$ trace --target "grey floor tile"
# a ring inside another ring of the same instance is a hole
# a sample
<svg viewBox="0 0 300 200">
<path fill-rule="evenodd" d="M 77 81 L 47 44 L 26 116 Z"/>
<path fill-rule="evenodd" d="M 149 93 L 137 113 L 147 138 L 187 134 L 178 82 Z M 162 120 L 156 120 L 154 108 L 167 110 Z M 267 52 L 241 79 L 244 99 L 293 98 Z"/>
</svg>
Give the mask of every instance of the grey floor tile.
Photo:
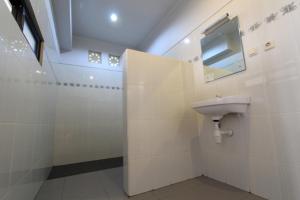
<svg viewBox="0 0 300 200">
<path fill-rule="evenodd" d="M 159 200 L 159 198 L 152 192 L 148 192 L 146 193 L 134 196 L 129 198 L 131 200 Z"/>
<path fill-rule="evenodd" d="M 108 196 L 105 191 L 101 181 L 98 173 L 88 173 L 86 174 L 79 175 L 68 177 L 65 180 L 65 181 L 63 193 L 63 200 L 75 199 L 86 200 L 91 199 L 108 200 Z"/>
<path fill-rule="evenodd" d="M 230 186 L 211 179 L 206 177 L 201 177 L 175 184 L 153 191 L 128 198 L 123 189 L 122 168 L 111 169 L 97 172 L 73 176 L 61 179 L 56 179 L 45 182 L 38 195 L 36 200 L 266 200 L 259 197 Z"/>
<path fill-rule="evenodd" d="M 122 200 L 127 199 L 127 197 L 123 190 L 123 185 L 122 172 L 121 170 L 123 169 L 115 168 L 117 169 L 106 170 L 99 172 L 99 175 L 100 179 L 105 191 L 109 197 L 110 200 Z"/>
<path fill-rule="evenodd" d="M 268 200 L 261 197 L 251 194 L 250 194 L 245 198 L 241 200 Z"/>
<path fill-rule="evenodd" d="M 48 180 L 43 184 L 35 199 L 36 200 L 62 200 L 62 196 L 64 183 L 65 179 L 63 177 L 62 179 L 58 179 Z"/>
<path fill-rule="evenodd" d="M 225 184 L 203 177 L 200 178 L 191 180 L 176 184 L 154 191 L 154 194 L 158 196 L 160 199 L 165 200 L 173 199 L 176 200 L 231 200 L 240 200 L 244 198 L 250 194 Z"/>
</svg>

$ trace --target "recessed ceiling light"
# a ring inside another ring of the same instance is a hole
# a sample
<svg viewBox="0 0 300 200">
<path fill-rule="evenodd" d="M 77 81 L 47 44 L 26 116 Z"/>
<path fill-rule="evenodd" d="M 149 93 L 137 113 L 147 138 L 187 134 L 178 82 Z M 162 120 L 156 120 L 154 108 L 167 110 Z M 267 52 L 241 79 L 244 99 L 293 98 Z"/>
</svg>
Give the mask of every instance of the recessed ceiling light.
<svg viewBox="0 0 300 200">
<path fill-rule="evenodd" d="M 90 80 L 94 80 L 94 76 L 90 76 L 89 78 Z"/>
<path fill-rule="evenodd" d="M 116 13 L 112 13 L 110 16 L 111 21 L 113 22 L 117 22 L 118 20 L 118 15 Z"/>
<path fill-rule="evenodd" d="M 185 43 L 183 44 L 190 44 L 191 40 L 189 38 L 185 38 L 183 42 Z"/>
</svg>

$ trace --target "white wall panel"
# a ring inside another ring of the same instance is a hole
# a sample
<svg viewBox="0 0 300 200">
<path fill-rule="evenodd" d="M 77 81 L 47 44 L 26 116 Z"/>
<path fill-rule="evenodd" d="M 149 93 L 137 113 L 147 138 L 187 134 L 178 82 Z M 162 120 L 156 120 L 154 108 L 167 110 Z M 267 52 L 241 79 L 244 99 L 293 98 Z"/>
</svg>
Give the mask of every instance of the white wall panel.
<svg viewBox="0 0 300 200">
<path fill-rule="evenodd" d="M 0 33 L 0 125 L 0 199 L 11 200 L 32 200 L 43 182 L 47 178 L 49 171 L 53 164 L 53 150 L 55 107 L 56 93 L 55 78 L 48 57 L 48 53 L 52 48 L 51 33 L 47 28 L 47 14 L 45 5 L 42 1 L 38 2 L 32 1 L 33 8 L 45 39 L 45 49 L 43 65 L 40 65 L 12 15 L 7 8 L 4 1 L 0 1 L 0 22 L 1 26 Z M 14 46 L 15 50 L 11 47 L 17 42 L 22 46 Z M 42 73 L 35 73 L 38 71 Z"/>
<path fill-rule="evenodd" d="M 124 105 L 127 110 L 125 116 L 126 137 L 124 141 L 125 145 L 125 188 L 130 196 L 138 194 L 179 182 L 196 177 L 200 175 L 199 161 L 199 157 L 196 156 L 199 151 L 199 146 L 197 134 L 197 125 L 196 116 L 187 105 L 191 104 L 189 95 L 193 89 L 187 80 L 185 75 L 191 72 L 192 66 L 172 59 L 154 56 L 147 54 L 131 50 L 127 50 L 125 54 L 124 93 L 125 91 Z"/>
<path fill-rule="evenodd" d="M 241 29 L 245 34 L 243 41 L 246 57 L 247 71 L 210 83 L 205 83 L 203 76 L 203 66 L 201 61 L 194 62 L 194 82 L 195 86 L 194 101 L 210 98 L 214 98 L 216 94 L 225 96 L 230 95 L 248 95 L 252 97 L 252 102 L 248 116 L 240 119 L 233 117 L 224 120 L 224 127 L 233 129 L 235 134 L 232 138 L 228 138 L 223 145 L 214 145 L 210 120 L 199 116 L 199 123 L 201 150 L 201 163 L 203 174 L 257 194 L 269 199 L 299 199 L 299 193 L 296 188 L 299 184 L 299 162 L 295 152 L 299 152 L 295 143 L 299 141 L 297 124 L 299 107 L 298 89 L 300 85 L 299 78 L 299 42 L 298 38 L 299 32 L 299 23 L 296 22 L 300 14 L 299 1 L 293 1 L 297 9 L 284 15 L 281 8 L 293 2 L 284 0 L 268 1 L 233 0 L 220 10 L 221 3 L 211 4 L 211 9 L 216 10 L 213 16 L 207 15 L 203 18 L 204 22 L 195 30 L 188 36 L 181 34 L 182 38 L 189 37 L 191 41 L 191 45 L 186 45 L 179 41 L 173 42 L 176 46 L 169 51 L 160 53 L 186 61 L 192 60 L 197 56 L 201 55 L 200 42 L 203 30 L 226 13 L 232 16 L 239 16 Z M 171 27 L 184 23 L 192 23 L 190 18 L 181 16 L 180 20 L 174 18 Z M 269 41 L 275 41 L 276 49 L 264 52 L 264 44 Z M 164 34 L 160 34 L 157 41 L 148 46 L 167 46 L 159 38 L 164 37 Z M 273 13 L 277 13 L 277 19 L 269 24 L 264 19 Z M 248 56 L 248 51 L 253 48 L 258 48 L 258 55 L 253 57 Z M 256 31 L 252 32 L 248 29 L 257 22 L 262 23 Z M 192 9 L 185 9 L 186 13 L 193 12 Z M 198 12 L 203 14 L 202 8 L 198 7 Z M 161 28 L 171 30 L 169 26 Z"/>
</svg>

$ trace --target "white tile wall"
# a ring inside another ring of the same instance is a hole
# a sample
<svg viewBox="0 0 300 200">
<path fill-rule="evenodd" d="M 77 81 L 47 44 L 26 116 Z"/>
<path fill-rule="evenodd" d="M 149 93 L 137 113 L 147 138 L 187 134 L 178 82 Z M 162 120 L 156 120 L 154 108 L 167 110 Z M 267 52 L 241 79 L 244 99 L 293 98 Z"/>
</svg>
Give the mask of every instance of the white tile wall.
<svg viewBox="0 0 300 200">
<path fill-rule="evenodd" d="M 123 88 L 122 79 L 122 71 L 115 71 L 91 68 L 84 67 L 65 64 L 58 64 L 54 63 L 54 70 L 58 80 L 62 84 L 58 87 L 56 117 L 55 144 L 55 148 L 54 165 L 60 165 L 118 157 L 122 156 L 122 133 L 123 129 L 122 102 Z M 65 82 L 69 86 L 64 86 Z M 94 79 L 90 79 L 91 75 Z M 80 87 L 76 86 L 80 83 Z M 85 83 L 86 87 L 82 87 Z M 89 88 L 91 84 L 93 88 Z M 95 88 L 96 84 L 99 88 Z M 74 86 L 69 85 L 74 83 Z M 109 89 L 106 88 L 108 85 Z"/>
<path fill-rule="evenodd" d="M 300 198 L 299 187 L 300 178 L 299 165 L 299 144 L 300 138 L 299 129 L 299 89 L 300 85 L 299 72 L 300 67 L 299 56 L 300 41 L 298 38 L 300 26 L 297 20 L 300 14 L 300 1 L 268 0 L 263 1 L 253 0 L 233 0 L 221 10 L 215 14 L 189 36 L 192 41 L 190 45 L 179 44 L 166 55 L 187 61 L 201 54 L 199 42 L 202 36 L 201 32 L 225 13 L 230 13 L 231 16 L 239 16 L 241 28 L 245 33 L 243 40 L 246 55 L 247 71 L 210 83 L 205 83 L 203 77 L 203 67 L 201 61 L 194 63 L 194 78 L 195 88 L 194 101 L 213 97 L 217 94 L 222 95 L 250 95 L 252 99 L 252 104 L 249 111 L 249 115 L 240 119 L 234 117 L 225 119 L 224 126 L 233 129 L 235 133 L 234 138 L 227 139 L 223 145 L 216 145 L 213 140 L 210 120 L 199 116 L 199 123 L 201 150 L 201 163 L 204 174 L 216 179 L 226 182 L 240 188 L 248 190 L 256 194 L 272 200 L 282 199 L 296 200 Z M 298 8 L 293 12 L 283 15 L 279 9 L 293 1 Z M 265 18 L 276 11 L 279 17 L 269 25 L 264 22 Z M 276 45 L 275 49 L 265 52 L 263 47 L 267 41 L 274 41 Z M 249 32 L 249 27 L 256 22 L 263 22 L 262 26 L 254 32 Z M 257 47 L 259 54 L 253 57 L 248 57 L 247 51 Z"/>
<path fill-rule="evenodd" d="M 37 192 L 43 181 L 47 178 L 49 170 L 52 165 L 54 128 L 56 86 L 50 83 L 56 82 L 48 58 L 48 52 L 52 47 L 51 31 L 47 27 L 47 14 L 44 1 L 32 1 L 32 5 L 44 36 L 45 38 L 45 53 L 42 67 L 38 62 L 12 15 L 7 8 L 4 1 L 0 1 L 0 22 L 1 26 L 0 33 L 0 134 L 0 200 L 32 200 Z M 23 44 L 27 47 L 16 52 L 11 48 L 11 44 L 16 41 Z M 43 74 L 36 74 L 37 70 L 43 71 Z"/>
<path fill-rule="evenodd" d="M 125 183 L 125 187 L 129 195 L 135 195 L 185 180 L 198 176 L 200 173 L 197 163 L 199 163 L 197 155 L 199 146 L 198 142 L 196 116 L 187 105 L 191 105 L 190 99 L 188 95 L 192 91 L 190 79 L 186 80 L 188 74 L 192 72 L 192 66 L 178 61 L 166 58 L 154 56 L 132 50 L 128 50 L 124 55 L 126 72 L 124 73 L 125 99 L 124 104 L 126 109 L 125 116 L 127 121 L 125 125 L 127 131 L 125 141 Z"/>
</svg>

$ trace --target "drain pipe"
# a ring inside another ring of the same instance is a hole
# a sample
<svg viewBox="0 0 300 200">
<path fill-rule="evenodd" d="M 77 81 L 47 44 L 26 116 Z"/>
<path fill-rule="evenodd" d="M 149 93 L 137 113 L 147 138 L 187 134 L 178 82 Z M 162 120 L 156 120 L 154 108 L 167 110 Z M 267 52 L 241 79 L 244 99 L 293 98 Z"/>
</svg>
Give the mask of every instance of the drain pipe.
<svg viewBox="0 0 300 200">
<path fill-rule="evenodd" d="M 215 140 L 217 144 L 221 144 L 223 140 L 223 136 L 225 136 L 232 137 L 233 135 L 233 131 L 231 130 L 225 131 L 221 130 L 221 119 L 224 117 L 217 117 L 216 119 L 216 117 L 212 119 L 214 124 L 214 134 Z"/>
</svg>

